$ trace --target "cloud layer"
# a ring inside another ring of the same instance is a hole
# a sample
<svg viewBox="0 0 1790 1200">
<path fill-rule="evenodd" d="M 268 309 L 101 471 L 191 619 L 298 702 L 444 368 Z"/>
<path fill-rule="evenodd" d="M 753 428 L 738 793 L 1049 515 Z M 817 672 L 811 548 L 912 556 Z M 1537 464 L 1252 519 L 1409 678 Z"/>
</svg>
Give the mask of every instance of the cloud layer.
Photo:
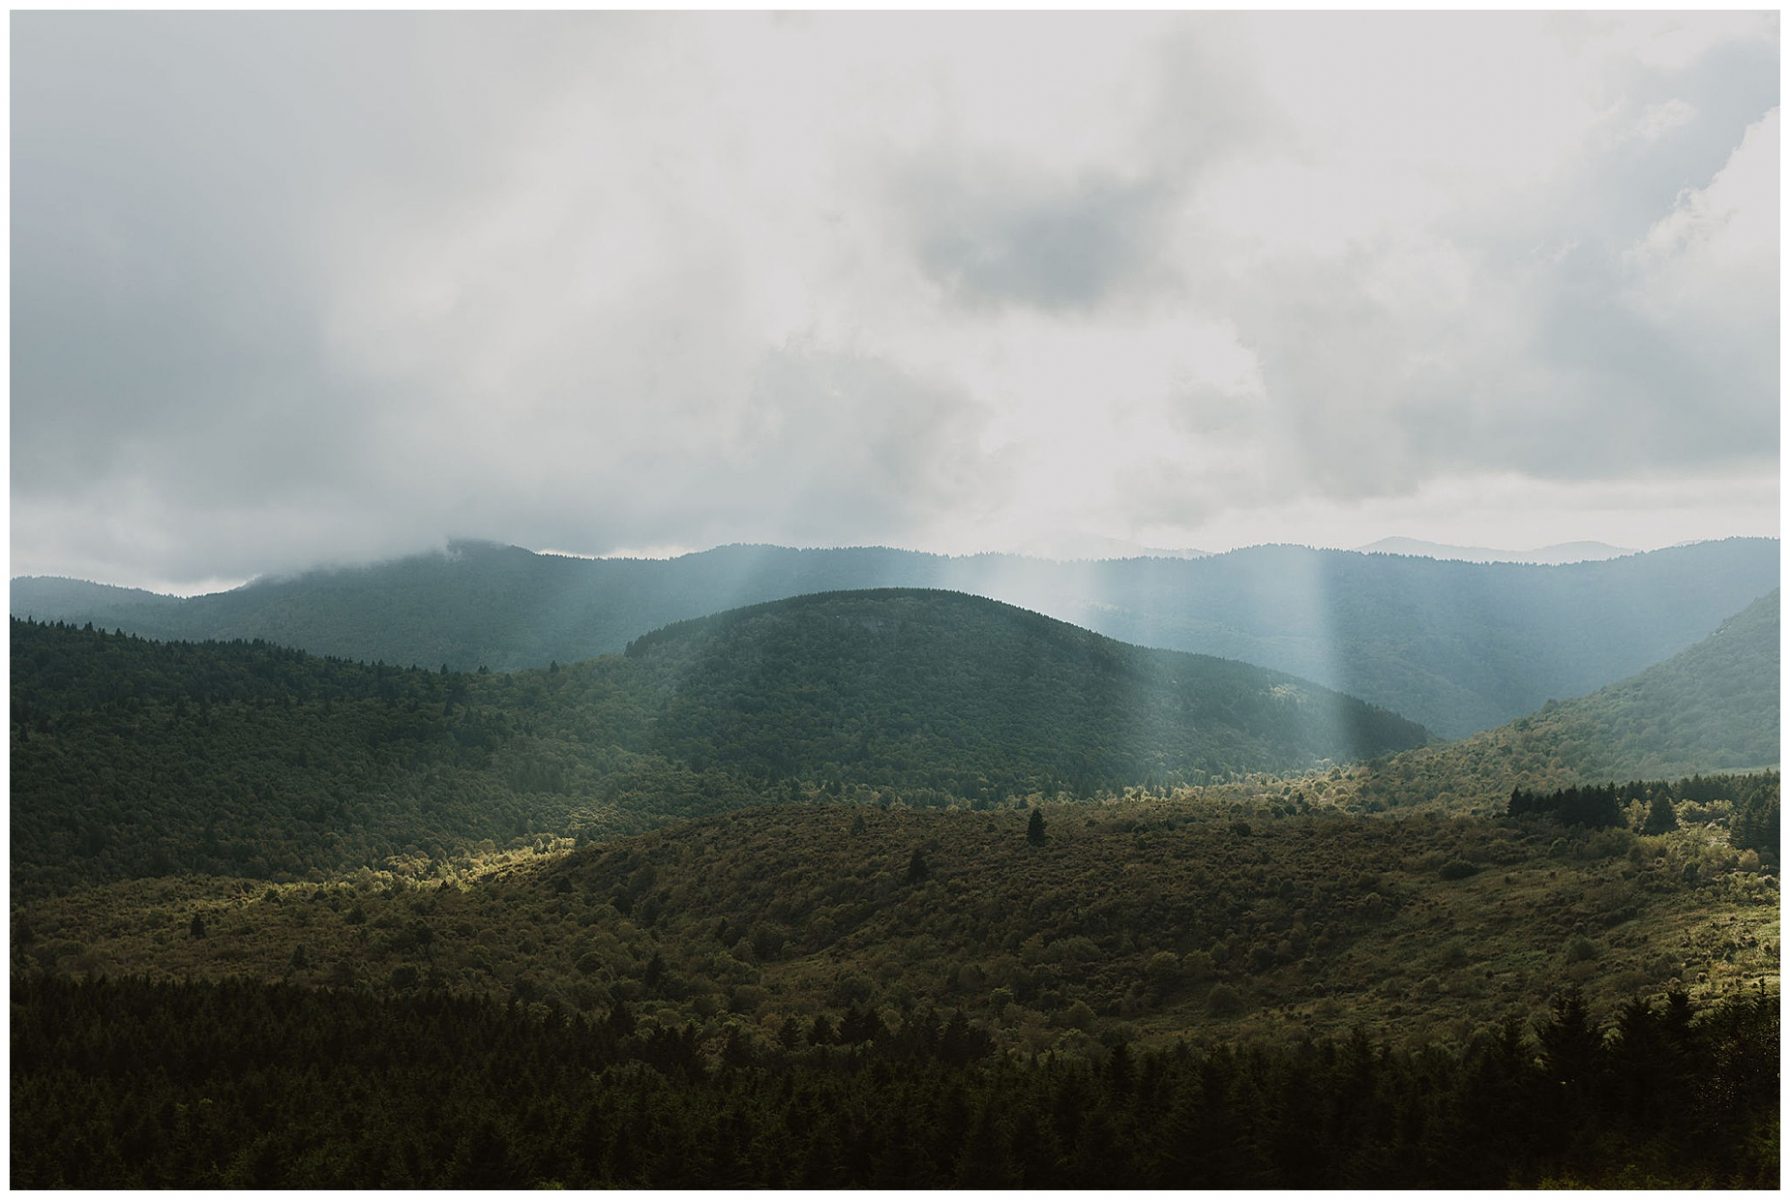
<svg viewBox="0 0 1790 1200">
<path fill-rule="evenodd" d="M 1227 15 L 22 14 L 13 25 L 13 571 L 187 583 L 400 552 L 455 534 L 581 551 L 741 540 L 901 544 L 957 551 L 1099 538 L 1212 547 L 1265 539 L 1359 544 L 1390 533 L 1519 546 L 1583 537 L 1636 545 L 1776 528 L 1778 416 L 1778 32 L 1776 15 Z"/>
</svg>

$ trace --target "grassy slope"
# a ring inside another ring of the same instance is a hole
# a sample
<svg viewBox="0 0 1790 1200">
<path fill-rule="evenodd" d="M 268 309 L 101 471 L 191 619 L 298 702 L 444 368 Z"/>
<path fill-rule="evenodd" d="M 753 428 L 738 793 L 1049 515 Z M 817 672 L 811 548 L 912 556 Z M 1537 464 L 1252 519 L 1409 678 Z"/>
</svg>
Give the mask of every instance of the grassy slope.
<svg viewBox="0 0 1790 1200">
<path fill-rule="evenodd" d="M 264 638 L 321 653 L 406 664 L 504 669 L 578 660 L 620 650 L 628 640 L 669 622 L 802 593 L 892 586 L 950 588 L 1012 602 L 1132 643 L 1217 655 L 1290 672 L 1395 710 L 1449 737 L 1488 728 L 1557 697 L 1583 694 L 1659 661 L 1707 634 L 1722 618 L 1776 584 L 1779 544 L 1768 539 L 1735 539 L 1562 567 L 1444 562 L 1422 558 L 1267 546 L 1189 561 L 1160 559 L 1065 563 L 992 555 L 956 559 L 884 549 L 794 550 L 771 547 L 729 547 L 668 561 L 569 559 L 480 544 L 370 567 L 314 572 L 186 601 L 51 580 L 14 580 L 11 611 L 176 638 Z"/>
<path fill-rule="evenodd" d="M 1457 743 L 1416 749 L 1350 773 L 1359 801 L 1396 806 L 1431 802 L 1447 807 L 1499 807 L 1515 786 L 1549 789 L 1580 783 L 1668 777 L 1775 766 L 1779 760 L 1779 592 L 1772 592 L 1729 620 L 1706 640 L 1632 678 L 1577 700 L 1549 705 L 1540 712 Z"/>
<path fill-rule="evenodd" d="M 1072 1049 L 1099 1035 L 1218 1038 L 1366 1027 L 1392 1039 L 1460 1038 L 1512 1015 L 1531 1017 L 1563 982 L 1580 981 L 1599 1009 L 1679 983 L 1720 995 L 1777 975 L 1777 877 L 1739 871 L 1719 829 L 1697 825 L 1657 839 L 1470 819 L 1274 815 L 1269 803 L 1202 798 L 1048 807 L 1046 844 L 1028 844 L 1025 813 L 803 805 L 740 811 L 576 852 L 515 856 L 474 876 L 406 880 L 374 874 L 327 887 L 168 879 L 116 885 L 15 909 L 15 966 L 170 977 L 238 975 L 334 986 L 434 986 L 601 1012 L 618 999 L 673 1022 L 730 1025 L 767 1042 L 789 1017 L 841 1016 L 849 1006 L 963 1008 L 1012 1047 Z M 1471 863 L 1467 878 L 1444 878 L 1443 863 Z M 926 863 L 925 879 L 909 878 L 916 848 Z M 193 915 L 202 915 L 209 935 L 189 937 Z"/>
</svg>

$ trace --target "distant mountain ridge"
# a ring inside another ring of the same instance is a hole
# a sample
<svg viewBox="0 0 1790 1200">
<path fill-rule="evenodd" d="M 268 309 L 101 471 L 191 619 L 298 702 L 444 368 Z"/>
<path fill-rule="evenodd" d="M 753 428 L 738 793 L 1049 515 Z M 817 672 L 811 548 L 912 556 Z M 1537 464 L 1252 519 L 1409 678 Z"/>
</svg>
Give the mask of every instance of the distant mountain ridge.
<svg viewBox="0 0 1790 1200">
<path fill-rule="evenodd" d="M 806 593 L 889 587 L 947 588 L 1012 603 L 1133 644 L 1213 655 L 1287 672 L 1398 712 L 1449 738 L 1493 727 L 1556 697 L 1585 694 L 1683 650 L 1779 581 L 1779 546 L 1775 538 L 1711 542 L 1564 566 L 1468 562 L 1267 545 L 1194 559 L 1146 558 L 1066 563 L 1001 555 L 958 558 L 879 548 L 799 550 L 762 546 L 728 546 L 668 560 L 570 558 L 477 542 L 366 567 L 312 571 L 187 600 L 30 577 L 13 581 L 11 612 L 175 639 L 261 638 L 326 654 L 387 663 L 505 670 L 617 653 L 633 638 L 674 621 Z"/>
<path fill-rule="evenodd" d="M 1778 767 L 1780 759 L 1780 593 L 1774 590 L 1725 622 L 1705 640 L 1643 672 L 1584 697 L 1549 704 L 1537 712 L 1458 742 L 1414 750 L 1364 769 L 1360 796 L 1395 805 L 1440 800 L 1445 804 L 1501 805 L 1513 787 L 1552 789 L 1581 784 L 1667 778 Z"/>
<path fill-rule="evenodd" d="M 1181 559 L 1207 557 L 1211 552 L 1195 548 L 1171 548 L 1152 546 L 1123 539 L 1087 534 L 1066 534 L 1051 538 L 1027 542 L 1008 548 L 1015 556 L 1044 559 L 1058 562 L 1093 561 L 1147 557 L 1177 558 Z"/>
<path fill-rule="evenodd" d="M 1589 561 L 1602 561 L 1634 554 L 1640 551 L 1595 541 L 1578 541 L 1554 544 L 1533 549 L 1516 551 L 1438 543 L 1403 537 L 1388 537 L 1357 548 L 1360 552 L 1395 554 L 1474 562 L 1504 562 L 1558 565 Z"/>
</svg>

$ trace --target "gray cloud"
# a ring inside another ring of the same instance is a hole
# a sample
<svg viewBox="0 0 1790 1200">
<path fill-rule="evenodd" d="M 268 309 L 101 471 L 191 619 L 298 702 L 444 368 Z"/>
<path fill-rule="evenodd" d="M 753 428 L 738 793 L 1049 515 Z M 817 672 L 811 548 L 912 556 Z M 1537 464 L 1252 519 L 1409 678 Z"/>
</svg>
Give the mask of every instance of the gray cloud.
<svg viewBox="0 0 1790 1200">
<path fill-rule="evenodd" d="M 1510 194 L 1511 204 L 1487 215 L 1466 202 L 1428 229 L 1395 229 L 1351 239 L 1333 254 L 1281 256 L 1255 261 L 1251 270 L 1208 275 L 1204 296 L 1231 319 L 1259 359 L 1264 385 L 1254 437 L 1273 440 L 1298 468 L 1279 484 L 1345 502 L 1412 494 L 1434 479 L 1495 470 L 1555 481 L 1614 481 L 1674 475 L 1776 474 L 1778 432 L 1776 271 L 1743 280 L 1727 295 L 1705 295 L 1667 321 L 1634 300 L 1648 285 L 1635 252 L 1654 226 L 1725 169 L 1757 123 L 1777 105 L 1775 42 L 1753 40 L 1718 46 L 1679 69 L 1618 64 L 1593 138 L 1578 152 Z M 1759 264 L 1776 261 L 1776 223 L 1746 250 Z M 1747 193 L 1752 219 L 1776 209 L 1775 189 Z M 1180 415 L 1186 428 L 1198 429 L 1205 405 L 1232 401 L 1190 399 Z M 1676 109 L 1651 137 L 1634 133 L 1668 105 Z M 1507 81 L 1513 93 L 1529 84 L 1515 73 Z"/>
<path fill-rule="evenodd" d="M 894 175 L 889 192 L 902 221 L 900 232 L 924 272 L 953 302 L 976 309 L 1016 305 L 1063 313 L 1171 293 L 1186 282 L 1162 256 L 1176 209 L 1186 204 L 1200 176 L 1246 148 L 1250 140 L 1285 133 L 1274 105 L 1243 66 L 1249 53 L 1234 19 L 1218 14 L 1193 29 L 1182 26 L 1162 30 L 1127 73 L 1107 81 L 1110 91 L 1103 99 L 1119 105 L 1126 89 L 1139 93 L 1132 128 L 1114 127 L 1110 149 L 1121 151 L 1122 164 L 1067 170 L 1056 156 L 1019 158 L 954 130 Z"/>
<path fill-rule="evenodd" d="M 915 253 L 927 275 L 961 303 L 976 306 L 1015 302 L 1052 310 L 1084 308 L 1105 302 L 1116 292 L 1163 280 L 1152 251 L 1160 242 L 1163 207 L 1168 198 L 1160 185 L 1093 178 L 1058 186 L 998 172 L 961 167 L 923 173 L 909 185 L 925 202 L 916 206 Z"/>
<path fill-rule="evenodd" d="M 1638 17 L 995 16 L 20 13 L 13 22 L 13 569 L 128 581 L 213 579 L 400 552 L 461 534 L 576 550 L 734 540 L 1036 546 L 1061 533 L 1216 546 L 1333 506 L 1447 522 L 1433 495 L 1497 475 L 1592 493 L 1670 476 L 1680 506 L 1699 480 L 1776 480 L 1777 340 L 1775 129 L 1742 142 L 1777 106 L 1776 17 L 1688 17 L 1659 37 Z M 1354 543 L 1395 531 L 1484 543 L 1496 532 L 1363 527 Z M 1615 528 L 1572 533 L 1633 543 Z"/>
</svg>

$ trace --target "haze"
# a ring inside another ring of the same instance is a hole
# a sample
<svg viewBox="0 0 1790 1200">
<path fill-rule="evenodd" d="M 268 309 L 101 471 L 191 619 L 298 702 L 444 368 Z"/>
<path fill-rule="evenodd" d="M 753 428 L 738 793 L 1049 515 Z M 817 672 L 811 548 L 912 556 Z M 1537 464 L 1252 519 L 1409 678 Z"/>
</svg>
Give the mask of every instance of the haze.
<svg viewBox="0 0 1790 1200">
<path fill-rule="evenodd" d="M 1390 535 L 1510 549 L 1589 539 L 1637 548 L 1778 529 L 1778 18 L 1776 14 L 831 15 L 20 13 L 13 17 L 12 570 L 186 589 L 314 563 L 385 557 L 462 535 L 590 555 L 749 541 L 1080 554 L 1090 545 L 1217 549 L 1266 540 L 1353 547 Z"/>
</svg>

